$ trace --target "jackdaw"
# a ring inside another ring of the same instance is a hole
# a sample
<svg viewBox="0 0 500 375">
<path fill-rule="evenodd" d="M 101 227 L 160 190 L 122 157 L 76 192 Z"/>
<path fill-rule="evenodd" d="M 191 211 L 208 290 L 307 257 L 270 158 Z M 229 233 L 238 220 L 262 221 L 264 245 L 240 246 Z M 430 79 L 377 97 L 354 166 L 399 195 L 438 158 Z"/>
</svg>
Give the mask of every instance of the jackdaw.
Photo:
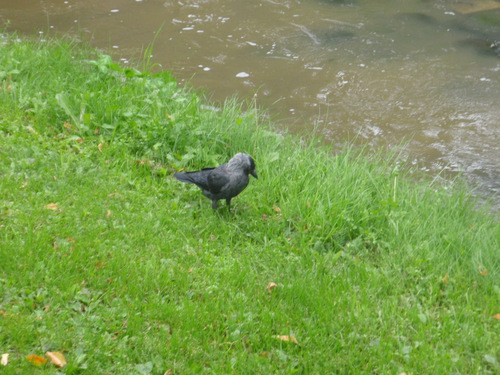
<svg viewBox="0 0 500 375">
<path fill-rule="evenodd" d="M 203 194 L 208 198 L 212 200 L 212 208 L 216 211 L 218 201 L 225 198 L 229 208 L 231 199 L 243 191 L 247 186 L 249 182 L 249 174 L 258 179 L 255 169 L 255 162 L 250 156 L 244 153 L 237 153 L 229 162 L 214 168 L 203 168 L 202 170 L 194 172 L 180 172 L 173 175 L 182 182 L 194 184 L 201 188 Z"/>
</svg>

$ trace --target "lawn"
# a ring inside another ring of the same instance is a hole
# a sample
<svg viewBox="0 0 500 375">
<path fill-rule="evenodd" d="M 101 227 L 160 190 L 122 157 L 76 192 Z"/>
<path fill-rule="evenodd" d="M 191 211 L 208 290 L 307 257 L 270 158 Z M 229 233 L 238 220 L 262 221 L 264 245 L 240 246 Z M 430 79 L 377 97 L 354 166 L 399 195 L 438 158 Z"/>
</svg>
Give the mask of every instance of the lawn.
<svg viewBox="0 0 500 375">
<path fill-rule="evenodd" d="M 192 89 L 179 87 L 168 72 L 154 73 L 147 58 L 140 69 L 120 67 L 111 58 L 75 42 L 62 39 L 38 42 L 3 34 L 0 49 L 0 355 L 9 353 L 7 366 L 0 365 L 1 374 L 197 374 L 202 373 L 227 374 L 492 374 L 500 372 L 500 219 L 487 205 L 479 206 L 460 180 L 444 186 L 432 179 L 418 176 L 398 160 L 398 154 L 354 149 L 333 150 L 318 139 L 279 134 L 253 102 L 210 103 Z M 175 181 L 173 172 L 223 164 L 237 152 L 246 152 L 255 158 L 259 180 L 252 179 L 246 190 L 234 199 L 230 212 L 222 202 L 216 213 L 197 187 Z M 60 352 L 68 363 L 61 368 L 52 363 L 46 352 Z M 32 354 L 49 360 L 38 365 Z"/>
</svg>

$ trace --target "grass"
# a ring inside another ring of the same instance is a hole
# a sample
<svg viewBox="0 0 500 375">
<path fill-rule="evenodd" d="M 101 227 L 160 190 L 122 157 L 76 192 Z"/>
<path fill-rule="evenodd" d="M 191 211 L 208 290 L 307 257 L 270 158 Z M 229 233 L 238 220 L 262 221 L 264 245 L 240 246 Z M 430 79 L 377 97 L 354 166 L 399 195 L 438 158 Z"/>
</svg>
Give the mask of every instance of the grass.
<svg viewBox="0 0 500 375">
<path fill-rule="evenodd" d="M 500 372 L 500 321 L 493 317 L 500 312 L 499 219 L 485 207 L 477 208 L 474 200 L 458 182 L 451 190 L 427 181 L 415 183 L 389 153 L 370 154 L 347 148 L 336 154 L 313 138 L 306 140 L 274 133 L 256 110 L 243 110 L 242 104 L 232 99 L 216 108 L 188 89 L 180 88 L 168 73 L 154 74 L 121 67 L 108 57 L 69 41 L 27 42 L 9 34 L 0 45 L 0 325 L 0 353 L 10 353 L 8 366 L 1 367 L 2 374 L 48 373 L 130 374 L 267 373 L 484 374 Z M 235 201 L 231 213 L 223 206 L 214 214 L 207 199 L 194 187 L 177 182 L 170 175 L 180 168 L 193 169 L 225 162 L 238 151 L 250 153 L 256 160 L 259 176 Z M 37 367 L 25 359 L 30 354 L 44 355 L 45 351 L 61 351 L 69 364 L 60 369 L 48 364 Z M 282 335 L 295 337 L 298 344 L 276 338 Z M 268 290 L 270 281 L 278 286 Z"/>
</svg>

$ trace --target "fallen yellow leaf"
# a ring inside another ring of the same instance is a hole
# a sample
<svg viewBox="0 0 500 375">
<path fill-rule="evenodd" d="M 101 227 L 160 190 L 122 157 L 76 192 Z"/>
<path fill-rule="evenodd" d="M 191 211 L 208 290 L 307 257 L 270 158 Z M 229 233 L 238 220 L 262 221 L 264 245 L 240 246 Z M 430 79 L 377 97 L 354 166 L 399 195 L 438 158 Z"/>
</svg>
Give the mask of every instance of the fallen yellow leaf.
<svg viewBox="0 0 500 375">
<path fill-rule="evenodd" d="M 276 213 L 280 213 L 281 212 L 281 208 L 275 205 L 273 205 L 273 209 Z"/>
<path fill-rule="evenodd" d="M 9 353 L 4 353 L 6 354 L 2 354 L 0 364 L 3 366 L 7 366 L 8 362 Z"/>
<path fill-rule="evenodd" d="M 66 359 L 62 353 L 60 352 L 52 352 L 48 351 L 44 354 L 50 359 L 51 363 L 58 367 L 62 367 L 66 365 L 67 363 Z"/>
<path fill-rule="evenodd" d="M 46 363 L 47 361 L 48 360 L 43 357 L 39 356 L 35 354 L 30 354 L 32 355 L 27 356 L 27 360 L 37 366 L 40 366 Z"/>
<path fill-rule="evenodd" d="M 447 272 L 443 278 L 443 283 L 448 284 L 448 274 Z"/>
<path fill-rule="evenodd" d="M 267 286 L 267 289 L 269 293 L 272 293 L 272 291 L 276 286 L 277 288 L 277 284 L 273 282 L 269 282 Z"/>
<path fill-rule="evenodd" d="M 298 342 L 294 336 L 286 335 L 277 335 L 276 338 L 280 339 L 280 340 L 288 342 L 292 342 L 298 345 Z"/>
<path fill-rule="evenodd" d="M 500 320 L 500 313 L 493 315 L 493 318 L 497 320 Z"/>
<path fill-rule="evenodd" d="M 43 207 L 46 209 L 55 210 L 57 210 L 59 208 L 57 203 L 50 203 Z"/>
<path fill-rule="evenodd" d="M 486 276 L 488 274 L 488 270 L 481 265 L 479 265 L 479 271 L 482 276 Z"/>
</svg>

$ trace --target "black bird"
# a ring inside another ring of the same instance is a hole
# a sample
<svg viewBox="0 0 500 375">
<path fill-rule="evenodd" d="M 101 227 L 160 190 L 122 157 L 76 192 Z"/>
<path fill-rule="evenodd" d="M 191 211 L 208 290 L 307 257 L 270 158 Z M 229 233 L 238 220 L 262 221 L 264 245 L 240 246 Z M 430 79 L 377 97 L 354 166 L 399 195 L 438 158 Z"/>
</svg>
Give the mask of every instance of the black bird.
<svg viewBox="0 0 500 375">
<path fill-rule="evenodd" d="M 205 168 L 199 171 L 193 172 L 180 172 L 173 175 L 182 182 L 194 184 L 201 188 L 203 194 L 208 198 L 212 200 L 212 208 L 216 211 L 218 201 L 225 198 L 229 208 L 231 199 L 243 191 L 247 186 L 249 182 L 249 174 L 258 179 L 255 169 L 255 162 L 250 156 L 244 153 L 238 153 L 226 163 L 214 168 Z"/>
</svg>

